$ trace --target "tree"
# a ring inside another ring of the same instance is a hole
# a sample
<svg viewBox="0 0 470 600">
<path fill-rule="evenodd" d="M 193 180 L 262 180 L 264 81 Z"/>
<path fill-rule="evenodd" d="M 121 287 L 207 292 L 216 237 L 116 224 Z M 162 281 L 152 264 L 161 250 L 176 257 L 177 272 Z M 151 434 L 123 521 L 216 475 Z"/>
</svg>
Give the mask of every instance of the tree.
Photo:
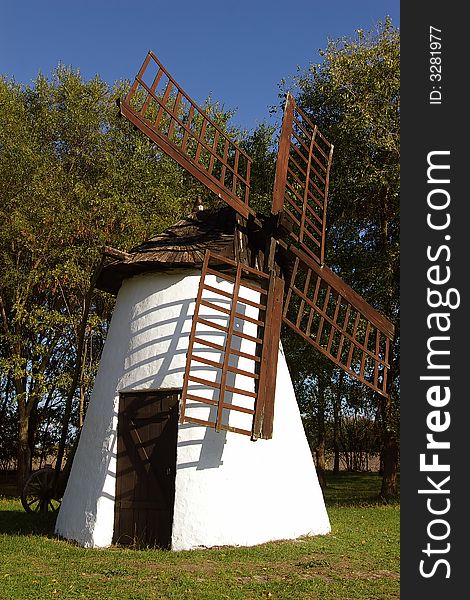
<svg viewBox="0 0 470 600">
<path fill-rule="evenodd" d="M 57 419 L 61 415 L 64 435 L 68 434 L 68 416 L 78 412 L 72 406 L 82 394 L 82 403 L 92 380 L 83 369 L 77 368 L 92 338 L 104 332 L 113 302 L 109 296 L 97 292 L 90 298 L 90 278 L 104 244 L 128 249 L 190 212 L 195 199 L 185 173 L 119 115 L 115 100 L 123 95 L 128 84 L 121 82 L 111 88 L 98 77 L 85 82 L 78 72 L 59 65 L 49 80 L 40 74 L 32 86 L 21 86 L 4 77 L 0 79 L 0 272 L 0 387 L 2 391 L 2 409 L 18 416 L 18 483 L 20 490 L 29 472 L 38 430 L 46 440 L 41 424 L 48 421 L 61 429 Z M 225 123 L 231 115 L 210 101 L 207 108 L 219 123 Z M 93 373 L 97 356 L 94 352 L 95 362 L 86 364 L 89 374 Z"/>
<path fill-rule="evenodd" d="M 395 323 L 397 331 L 392 370 L 394 383 L 391 389 L 391 400 L 377 399 L 380 409 L 384 465 L 384 473 L 381 497 L 387 500 L 397 495 L 398 445 L 399 319 L 399 140 L 400 126 L 399 33 L 387 18 L 384 23 L 379 23 L 376 30 L 368 32 L 358 30 L 355 37 L 329 41 L 326 50 L 322 51 L 323 63 L 311 65 L 308 70 L 297 74 L 295 94 L 297 102 L 335 145 L 335 153 L 330 185 L 327 230 L 327 262 L 357 291 Z"/>
<path fill-rule="evenodd" d="M 251 132 L 242 140 L 241 145 L 243 148 L 253 160 L 250 178 L 250 206 L 261 213 L 266 214 L 270 214 L 272 199 L 272 193 L 274 184 L 276 161 L 276 150 L 274 137 L 275 133 L 275 128 L 263 122 Z"/>
</svg>

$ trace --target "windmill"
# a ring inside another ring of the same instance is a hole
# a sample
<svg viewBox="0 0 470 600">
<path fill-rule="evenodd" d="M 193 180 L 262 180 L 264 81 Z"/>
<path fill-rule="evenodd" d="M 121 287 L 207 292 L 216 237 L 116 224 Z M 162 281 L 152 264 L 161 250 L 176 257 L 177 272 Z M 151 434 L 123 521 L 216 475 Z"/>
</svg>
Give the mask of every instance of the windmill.
<svg viewBox="0 0 470 600">
<path fill-rule="evenodd" d="M 346 372 L 382 396 L 389 397 L 392 324 L 324 264 L 327 197 L 333 147 L 288 94 L 285 102 L 270 214 L 262 215 L 250 205 L 250 175 L 252 159 L 185 93 L 152 52 L 148 53 L 128 93 L 119 103 L 121 114 L 219 199 L 220 208 L 197 211 L 163 233 L 127 253 L 106 249 L 113 262 L 104 268 L 97 286 L 119 295 L 69 481 L 57 520 L 56 531 L 85 545 L 102 546 L 121 539 L 140 523 L 140 536 L 176 549 L 229 544 L 249 545 L 273 539 L 294 538 L 306 533 L 327 533 L 330 526 L 280 343 L 281 328 L 283 323 Z M 154 437 L 174 439 L 174 448 L 164 450 L 151 440 L 142 440 L 139 432 L 151 430 L 148 419 L 157 419 Z M 161 472 L 150 491 L 149 467 Z M 140 466 L 133 467 L 128 455 L 131 444 Z M 102 465 L 91 479 L 89 463 Z M 202 444 L 198 460 L 194 460 L 194 444 Z M 133 473 L 130 483 L 121 475 Z M 83 481 L 90 479 L 86 493 Z"/>
<path fill-rule="evenodd" d="M 333 147 L 297 105 L 292 95 L 287 94 L 278 152 L 270 217 L 261 220 L 249 203 L 251 158 L 212 121 L 180 87 L 153 53 L 149 52 L 128 94 L 120 104 L 121 113 L 166 153 L 236 211 L 238 217 L 237 260 L 235 265 L 208 251 L 204 263 L 189 346 L 182 401 L 180 422 L 194 422 L 194 418 L 186 414 L 186 401 L 203 402 L 207 400 L 188 392 L 188 385 L 195 380 L 191 365 L 202 360 L 194 351 L 200 307 L 208 304 L 203 298 L 206 274 L 219 265 L 218 277 L 236 281 L 231 302 L 231 317 L 227 332 L 227 345 L 220 349 L 226 362 L 211 365 L 222 372 L 216 421 L 202 423 L 218 430 L 227 427 L 221 424 L 230 339 L 234 335 L 233 324 L 238 313 L 235 305 L 242 303 L 236 292 L 244 278 L 256 280 L 264 302 L 260 303 L 258 356 L 257 391 L 253 401 L 253 430 L 243 432 L 255 438 L 271 438 L 276 366 L 281 327 L 284 323 L 349 374 L 383 396 L 388 396 L 388 374 L 390 367 L 390 350 L 395 330 L 391 322 L 375 310 L 324 263 L 327 198 Z M 250 241 L 250 230 L 266 240 L 266 247 L 255 249 Z M 287 280 L 283 278 L 279 263 L 291 265 Z"/>
</svg>

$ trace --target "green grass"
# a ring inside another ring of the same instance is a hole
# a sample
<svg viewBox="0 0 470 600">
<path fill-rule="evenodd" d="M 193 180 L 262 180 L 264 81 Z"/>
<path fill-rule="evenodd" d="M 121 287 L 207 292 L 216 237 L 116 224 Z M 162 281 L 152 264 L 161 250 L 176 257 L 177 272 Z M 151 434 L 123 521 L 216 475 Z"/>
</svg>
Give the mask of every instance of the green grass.
<svg viewBox="0 0 470 600">
<path fill-rule="evenodd" d="M 18 499 L 0 498 L 0 600 L 78 599 L 123 600 L 183 599 L 218 600 L 282 599 L 291 600 L 313 599 L 336 600 L 361 599 L 374 600 L 399 598 L 399 504 L 381 506 L 374 502 L 381 481 L 375 474 L 357 475 L 343 474 L 336 477 L 330 476 L 325 495 L 333 531 L 330 535 L 285 542 L 270 543 L 251 548 L 225 548 L 179 552 L 156 550 L 132 550 L 115 547 L 97 550 L 83 549 L 71 543 L 56 539 L 53 533 L 53 518 L 25 514 Z"/>
<path fill-rule="evenodd" d="M 327 506 L 343 506 L 362 505 L 369 504 L 373 505 L 377 503 L 377 499 L 381 488 L 382 480 L 381 476 L 375 473 L 361 473 L 341 472 L 337 475 L 327 474 L 327 486 L 325 490 L 325 499 Z"/>
</svg>

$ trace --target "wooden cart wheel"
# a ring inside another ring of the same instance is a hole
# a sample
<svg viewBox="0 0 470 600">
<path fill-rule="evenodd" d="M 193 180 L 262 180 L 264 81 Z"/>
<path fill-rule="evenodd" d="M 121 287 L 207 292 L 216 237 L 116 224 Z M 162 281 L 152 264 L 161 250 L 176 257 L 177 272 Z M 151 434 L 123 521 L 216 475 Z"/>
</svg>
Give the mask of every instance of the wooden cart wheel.
<svg viewBox="0 0 470 600">
<path fill-rule="evenodd" d="M 25 483 L 21 497 L 22 504 L 26 512 L 33 513 L 39 513 L 56 512 L 60 506 L 61 500 L 55 493 L 53 485 L 55 471 L 51 468 L 44 468 L 32 473 Z"/>
</svg>

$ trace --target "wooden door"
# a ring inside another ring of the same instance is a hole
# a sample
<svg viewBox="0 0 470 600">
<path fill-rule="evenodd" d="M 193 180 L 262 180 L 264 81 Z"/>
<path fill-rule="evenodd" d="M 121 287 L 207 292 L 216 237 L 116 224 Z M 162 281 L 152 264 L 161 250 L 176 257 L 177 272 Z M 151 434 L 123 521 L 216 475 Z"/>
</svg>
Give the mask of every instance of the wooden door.
<svg viewBox="0 0 470 600">
<path fill-rule="evenodd" d="M 179 391 L 171 390 L 121 393 L 119 405 L 114 536 L 114 543 L 138 546 L 157 546 L 165 548 L 170 547 L 175 492 L 176 454 Z"/>
</svg>

